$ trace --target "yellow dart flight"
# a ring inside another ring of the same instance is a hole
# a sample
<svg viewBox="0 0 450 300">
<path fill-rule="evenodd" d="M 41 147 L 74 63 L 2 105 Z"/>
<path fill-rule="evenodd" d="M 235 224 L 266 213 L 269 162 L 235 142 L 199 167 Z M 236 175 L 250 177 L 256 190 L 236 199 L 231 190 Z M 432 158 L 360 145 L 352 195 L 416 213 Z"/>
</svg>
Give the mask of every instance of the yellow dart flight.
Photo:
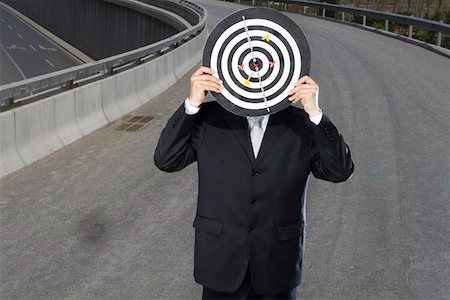
<svg viewBox="0 0 450 300">
<path fill-rule="evenodd" d="M 250 85 L 250 81 L 252 77 L 253 73 L 251 73 L 248 78 L 244 81 L 244 85 L 249 86 Z"/>
</svg>

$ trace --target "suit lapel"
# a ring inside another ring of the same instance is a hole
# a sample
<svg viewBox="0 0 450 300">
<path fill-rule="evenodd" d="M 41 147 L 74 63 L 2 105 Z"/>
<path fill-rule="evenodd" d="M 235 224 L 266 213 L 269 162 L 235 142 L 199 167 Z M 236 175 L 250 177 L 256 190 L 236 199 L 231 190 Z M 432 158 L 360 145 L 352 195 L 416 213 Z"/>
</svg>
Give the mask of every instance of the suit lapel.
<svg viewBox="0 0 450 300">
<path fill-rule="evenodd" d="M 231 113 L 227 112 L 224 116 L 229 126 L 233 131 L 233 132 L 240 143 L 247 156 L 252 164 L 254 163 L 255 159 L 253 153 L 247 121 L 246 117 L 239 116 Z"/>
<path fill-rule="evenodd" d="M 226 113 L 224 116 L 229 126 L 233 131 L 236 137 L 240 143 L 248 158 L 254 167 L 265 157 L 273 145 L 288 127 L 290 122 L 286 116 L 286 109 L 285 109 L 277 113 L 270 115 L 266 130 L 263 139 L 257 158 L 255 160 L 252 148 L 250 134 L 248 126 L 247 118 L 230 113 Z"/>
<path fill-rule="evenodd" d="M 270 152 L 270 150 L 275 143 L 286 130 L 289 126 L 290 122 L 286 115 L 287 108 L 277 113 L 270 115 L 269 120 L 267 126 L 258 155 L 254 164 L 254 167 L 261 162 L 264 157 Z"/>
</svg>

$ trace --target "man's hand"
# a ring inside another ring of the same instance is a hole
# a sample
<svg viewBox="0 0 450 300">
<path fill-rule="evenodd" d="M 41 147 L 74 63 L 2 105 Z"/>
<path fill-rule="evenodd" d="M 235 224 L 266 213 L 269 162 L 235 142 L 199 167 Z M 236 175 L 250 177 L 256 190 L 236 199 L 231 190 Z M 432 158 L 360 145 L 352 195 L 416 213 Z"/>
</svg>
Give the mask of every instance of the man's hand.
<svg viewBox="0 0 450 300">
<path fill-rule="evenodd" d="M 191 87 L 189 99 L 190 103 L 195 106 L 198 107 L 204 102 L 208 91 L 212 91 L 220 93 L 222 88 L 222 80 L 212 75 L 214 72 L 212 69 L 204 66 L 202 66 L 193 73 L 191 77 Z"/>
<path fill-rule="evenodd" d="M 318 101 L 316 97 L 319 89 L 319 85 L 310 77 L 307 74 L 298 80 L 295 86 L 292 90 L 287 93 L 290 95 L 289 99 L 293 104 L 299 101 L 303 104 L 304 109 L 310 117 L 313 117 L 320 114 L 321 111 L 318 105 Z"/>
</svg>

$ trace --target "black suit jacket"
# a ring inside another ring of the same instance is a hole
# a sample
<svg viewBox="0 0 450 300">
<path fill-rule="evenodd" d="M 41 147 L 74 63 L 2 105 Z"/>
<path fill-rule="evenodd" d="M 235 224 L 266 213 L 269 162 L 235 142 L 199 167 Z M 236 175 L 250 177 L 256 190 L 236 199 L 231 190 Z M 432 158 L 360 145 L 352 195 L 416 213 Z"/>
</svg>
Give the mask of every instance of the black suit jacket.
<svg viewBox="0 0 450 300">
<path fill-rule="evenodd" d="M 204 102 L 196 115 L 186 115 L 183 103 L 171 117 L 162 132 L 154 154 L 154 162 L 159 169 L 168 172 L 178 171 L 197 160 L 198 166 L 198 199 L 196 215 L 193 224 L 195 228 L 194 275 L 196 282 L 214 289 L 229 292 L 236 290 L 243 279 L 249 263 L 253 289 L 260 294 L 273 294 L 283 292 L 298 286 L 302 281 L 302 270 L 305 236 L 305 201 L 308 177 L 311 171 L 315 177 L 334 182 L 346 181 L 351 175 L 354 168 L 349 148 L 336 128 L 324 113 L 319 125 L 312 123 L 304 110 L 291 106 L 270 116 L 257 159 L 253 155 L 247 119 L 230 113 L 215 102 Z"/>
</svg>

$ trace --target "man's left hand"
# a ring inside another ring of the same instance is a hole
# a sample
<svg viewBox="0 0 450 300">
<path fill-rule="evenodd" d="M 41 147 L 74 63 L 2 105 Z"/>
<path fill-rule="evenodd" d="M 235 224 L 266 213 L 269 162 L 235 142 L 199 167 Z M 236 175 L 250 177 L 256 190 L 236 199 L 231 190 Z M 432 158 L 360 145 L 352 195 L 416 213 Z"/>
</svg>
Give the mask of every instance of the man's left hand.
<svg viewBox="0 0 450 300">
<path fill-rule="evenodd" d="M 303 106 L 305 111 L 307 112 L 310 117 L 313 117 L 320 114 L 321 111 L 318 105 L 318 101 L 317 97 L 319 89 L 319 85 L 310 77 L 307 74 L 299 79 L 292 90 L 288 92 L 289 97 L 289 101 L 293 103 L 300 101 Z"/>
</svg>

